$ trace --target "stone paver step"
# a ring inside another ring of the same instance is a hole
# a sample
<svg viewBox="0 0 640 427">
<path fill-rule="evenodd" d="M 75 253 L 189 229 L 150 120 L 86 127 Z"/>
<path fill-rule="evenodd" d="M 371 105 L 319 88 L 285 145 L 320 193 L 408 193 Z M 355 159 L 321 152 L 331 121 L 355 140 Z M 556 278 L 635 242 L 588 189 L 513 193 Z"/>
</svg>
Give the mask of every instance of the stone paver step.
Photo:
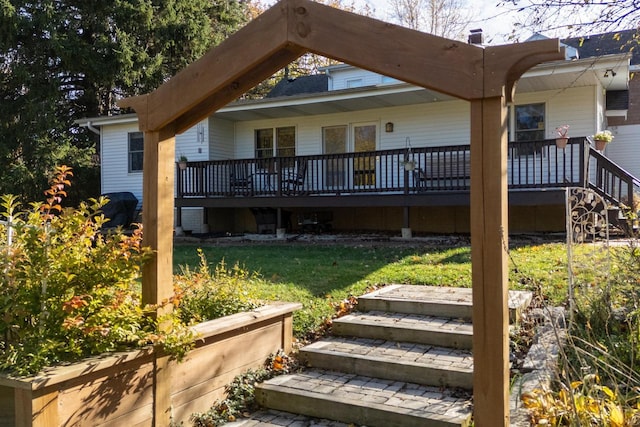
<svg viewBox="0 0 640 427">
<path fill-rule="evenodd" d="M 358 297 L 358 309 L 362 311 L 383 311 L 413 314 L 419 314 L 446 317 L 472 319 L 472 290 L 467 288 L 409 285 L 390 285 L 373 292 Z M 518 320 L 523 309 L 531 303 L 532 293 L 525 291 L 509 291 L 509 297 L 508 301 L 510 322 L 514 322 Z"/>
<path fill-rule="evenodd" d="M 448 390 L 412 383 L 387 380 L 323 370 L 310 369 L 301 373 L 276 377 L 256 386 L 256 401 L 263 406 L 273 409 L 372 427 L 378 426 L 389 427 L 435 426 L 439 427 L 462 426 L 469 426 L 472 411 L 470 398 L 466 394 L 459 396 Z"/>
<path fill-rule="evenodd" d="M 473 334 L 471 323 L 463 319 L 459 319 L 413 314 L 382 312 L 376 311 L 349 314 L 334 320 L 332 328 L 334 335 L 379 339 L 390 341 L 418 343 L 443 347 L 462 349 L 471 349 Z"/>
<path fill-rule="evenodd" d="M 439 347 L 430 345 L 365 338 L 339 337 L 328 337 L 306 346 L 300 350 L 300 356 L 310 367 L 326 369 L 391 380 L 413 382 L 428 385 L 472 390 L 473 359 L 470 351 Z"/>
<path fill-rule="evenodd" d="M 355 426 L 337 421 L 316 418 L 274 410 L 262 410 L 251 414 L 249 419 L 242 419 L 225 424 L 225 427 L 353 427 Z"/>
</svg>

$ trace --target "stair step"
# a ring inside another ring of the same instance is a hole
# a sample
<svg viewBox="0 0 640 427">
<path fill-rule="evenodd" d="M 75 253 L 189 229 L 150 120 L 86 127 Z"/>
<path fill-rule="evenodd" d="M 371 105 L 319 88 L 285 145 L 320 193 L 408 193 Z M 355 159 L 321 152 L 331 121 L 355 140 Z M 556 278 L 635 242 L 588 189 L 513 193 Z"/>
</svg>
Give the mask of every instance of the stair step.
<svg viewBox="0 0 640 427">
<path fill-rule="evenodd" d="M 459 396 L 451 392 L 434 387 L 415 384 L 322 370 L 310 369 L 302 373 L 279 376 L 256 386 L 256 400 L 260 405 L 270 408 L 315 417 L 326 418 L 347 423 L 353 423 L 359 425 L 393 427 L 431 426 L 444 427 L 469 425 L 472 411 L 470 397 L 466 395 Z"/>
<path fill-rule="evenodd" d="M 391 380 L 413 382 L 433 386 L 472 389 L 473 359 L 470 351 L 453 349 L 421 344 L 380 340 L 364 338 L 328 337 L 300 349 L 300 357 L 312 367 L 326 369 Z"/>
<path fill-rule="evenodd" d="M 358 297 L 358 311 L 382 311 L 468 319 L 472 319 L 472 290 L 468 288 L 462 288 L 410 285 L 390 285 L 375 291 Z M 509 316 L 511 323 L 519 320 L 522 310 L 530 304 L 532 297 L 532 293 L 527 291 L 509 291 Z"/>
<path fill-rule="evenodd" d="M 334 335 L 377 339 L 424 344 L 459 349 L 471 349 L 473 334 L 471 324 L 463 319 L 459 319 L 411 314 L 372 311 L 363 313 L 353 313 L 334 320 L 332 328 Z"/>
<path fill-rule="evenodd" d="M 309 417 L 302 415 L 273 410 L 261 410 L 250 414 L 250 418 L 242 419 L 224 424 L 225 427 L 315 427 L 353 427 L 355 426 L 337 421 Z"/>
</svg>

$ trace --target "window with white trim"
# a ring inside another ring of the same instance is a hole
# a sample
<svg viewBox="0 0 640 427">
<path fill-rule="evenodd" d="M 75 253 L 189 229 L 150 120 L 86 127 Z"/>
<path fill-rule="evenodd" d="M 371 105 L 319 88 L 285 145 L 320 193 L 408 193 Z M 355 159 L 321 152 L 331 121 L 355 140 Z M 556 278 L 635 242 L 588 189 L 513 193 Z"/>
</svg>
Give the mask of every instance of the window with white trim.
<svg viewBox="0 0 640 427">
<path fill-rule="evenodd" d="M 512 110 L 513 112 L 513 135 L 510 135 L 514 141 L 520 143 L 517 146 L 517 154 L 522 155 L 541 154 L 541 146 L 536 146 L 535 141 L 544 141 L 546 136 L 545 125 L 546 109 L 544 103 L 529 104 L 515 105 Z"/>
<path fill-rule="evenodd" d="M 143 172 L 144 141 L 144 137 L 142 132 L 129 132 L 128 135 L 128 172 L 132 173 L 139 172 Z"/>
<path fill-rule="evenodd" d="M 268 168 L 272 163 L 269 159 L 276 157 L 293 157 L 296 155 L 295 148 L 296 138 L 294 125 L 286 127 L 256 129 L 255 133 L 255 157 L 259 160 L 257 165 L 261 168 Z"/>
</svg>

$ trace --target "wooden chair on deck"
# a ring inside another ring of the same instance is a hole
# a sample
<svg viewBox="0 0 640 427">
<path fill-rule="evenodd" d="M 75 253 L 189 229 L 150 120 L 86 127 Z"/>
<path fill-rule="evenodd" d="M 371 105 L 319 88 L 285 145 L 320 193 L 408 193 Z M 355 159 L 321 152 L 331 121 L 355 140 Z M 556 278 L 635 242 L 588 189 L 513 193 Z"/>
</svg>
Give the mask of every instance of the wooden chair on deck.
<svg viewBox="0 0 640 427">
<path fill-rule="evenodd" d="M 250 171 L 248 163 L 238 163 L 231 165 L 230 176 L 230 190 L 233 195 L 249 195 L 253 194 L 253 176 Z"/>
<path fill-rule="evenodd" d="M 306 177 L 307 169 L 307 160 L 302 161 L 300 160 L 296 162 L 294 170 L 290 172 L 283 175 L 282 180 L 282 190 L 283 194 L 290 195 L 300 195 L 303 191 Z"/>
</svg>

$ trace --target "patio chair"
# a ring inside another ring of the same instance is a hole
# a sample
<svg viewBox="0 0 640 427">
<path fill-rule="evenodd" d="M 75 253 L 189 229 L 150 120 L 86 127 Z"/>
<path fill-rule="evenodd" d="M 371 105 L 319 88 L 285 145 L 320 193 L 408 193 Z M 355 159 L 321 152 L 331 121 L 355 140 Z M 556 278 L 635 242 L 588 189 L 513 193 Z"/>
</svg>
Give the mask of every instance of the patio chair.
<svg viewBox="0 0 640 427">
<path fill-rule="evenodd" d="M 414 187 L 415 191 L 419 192 L 427 190 L 427 185 L 429 182 L 429 178 L 424 170 L 417 166 L 413 171 L 414 183 Z"/>
<path fill-rule="evenodd" d="M 230 175 L 230 190 L 232 195 L 249 195 L 253 194 L 253 176 L 250 171 L 248 163 L 236 163 L 231 166 Z"/>
<path fill-rule="evenodd" d="M 302 161 L 300 160 L 296 162 L 294 170 L 282 175 L 282 190 L 283 194 L 290 195 L 298 195 L 303 192 L 304 186 L 307 170 L 307 160 Z"/>
</svg>

